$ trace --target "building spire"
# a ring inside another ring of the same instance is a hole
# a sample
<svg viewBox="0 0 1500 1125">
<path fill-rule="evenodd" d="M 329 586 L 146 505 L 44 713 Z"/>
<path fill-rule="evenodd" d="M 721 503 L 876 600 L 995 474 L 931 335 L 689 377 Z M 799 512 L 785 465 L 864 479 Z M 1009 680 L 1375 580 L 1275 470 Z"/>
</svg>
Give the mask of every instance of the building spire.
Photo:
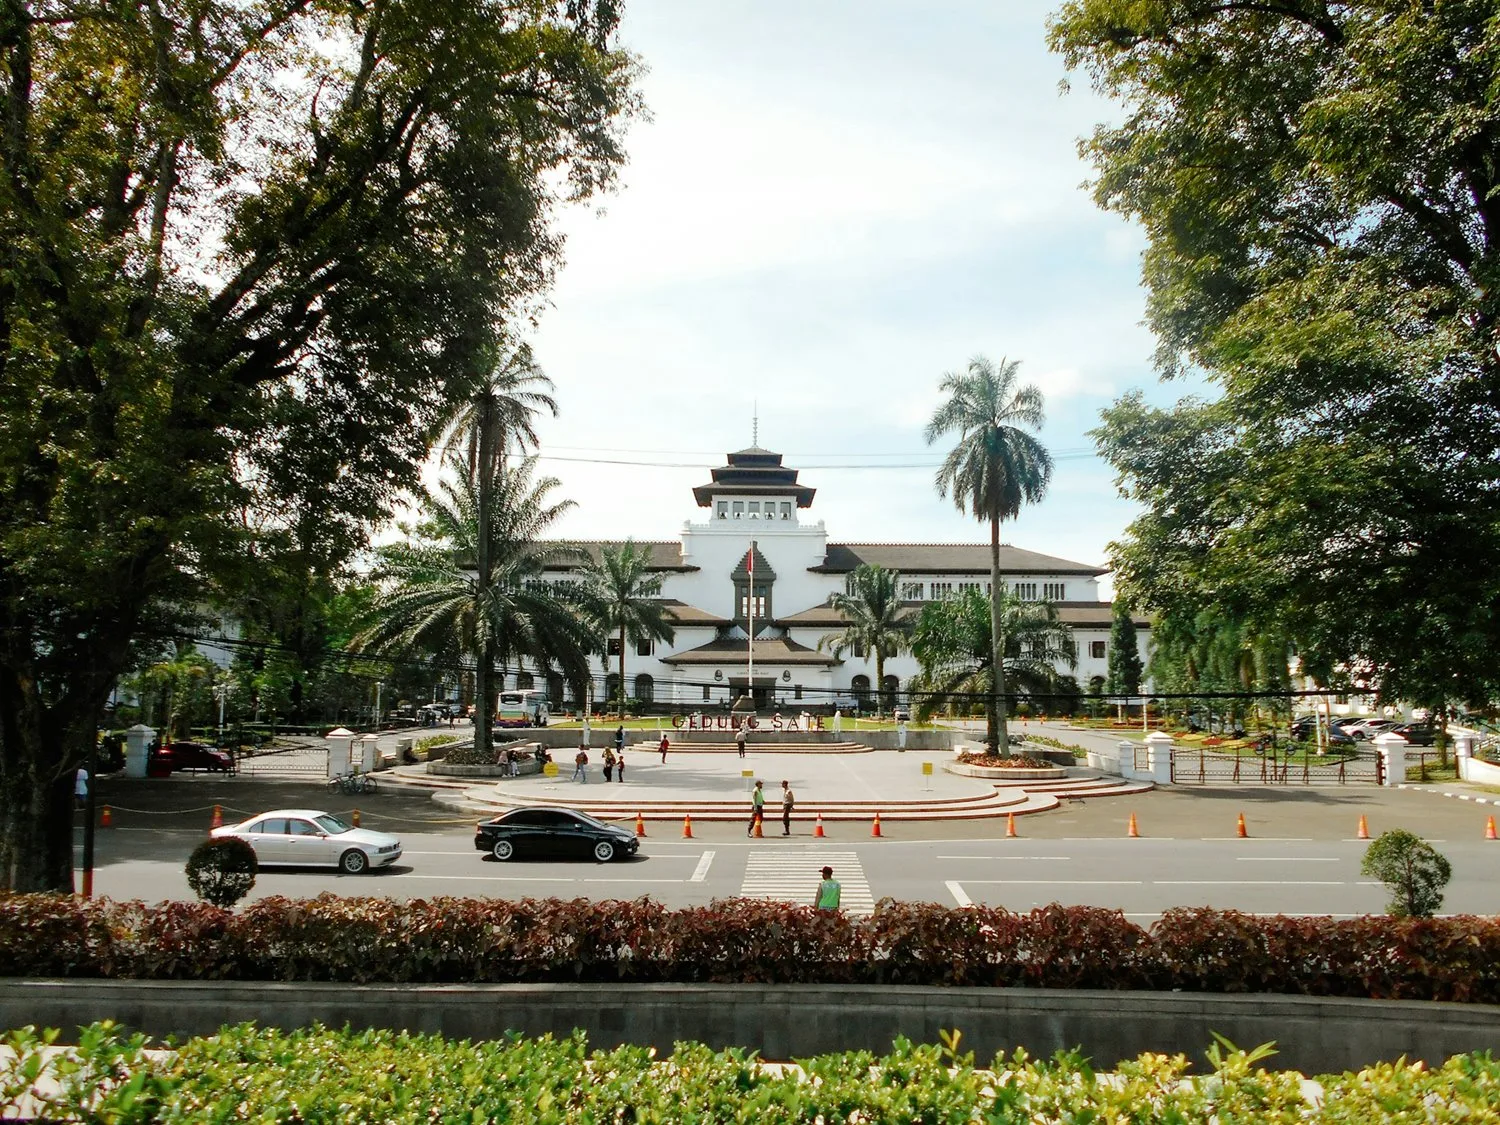
<svg viewBox="0 0 1500 1125">
<path fill-rule="evenodd" d="M 752 447 L 758 447 L 758 401 L 753 401 L 752 428 Z"/>
</svg>

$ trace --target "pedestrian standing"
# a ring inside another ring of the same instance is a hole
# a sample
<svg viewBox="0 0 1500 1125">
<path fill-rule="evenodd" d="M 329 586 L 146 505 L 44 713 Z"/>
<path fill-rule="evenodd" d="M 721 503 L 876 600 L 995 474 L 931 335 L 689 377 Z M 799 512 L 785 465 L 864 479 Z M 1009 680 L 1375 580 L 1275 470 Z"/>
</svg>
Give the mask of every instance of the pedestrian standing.
<svg viewBox="0 0 1500 1125">
<path fill-rule="evenodd" d="M 90 779 L 89 771 L 83 767 L 78 767 L 75 776 L 75 796 L 77 807 L 85 807 L 88 798 Z"/>
<path fill-rule="evenodd" d="M 615 755 L 609 747 L 606 747 L 603 756 L 603 773 L 605 782 L 608 783 L 613 780 L 612 776 L 615 764 Z"/>
<path fill-rule="evenodd" d="M 660 747 L 661 763 L 664 764 L 666 763 L 669 746 L 669 739 L 664 733 L 660 741 Z"/>
<path fill-rule="evenodd" d="M 795 800 L 795 796 L 786 779 L 781 782 L 782 788 L 782 815 L 784 831 L 783 836 L 790 836 L 790 826 Z"/>
<path fill-rule="evenodd" d="M 587 778 L 586 768 L 589 760 L 586 747 L 581 745 L 575 757 L 575 770 L 571 780 L 579 781 L 586 784 Z"/>
<path fill-rule="evenodd" d="M 743 721 L 738 728 L 736 736 L 736 743 L 739 758 L 743 759 L 746 755 L 746 727 Z"/>
<path fill-rule="evenodd" d="M 819 912 L 832 913 L 839 911 L 841 895 L 841 884 L 832 878 L 833 868 L 826 866 L 821 869 L 822 879 L 816 892 L 814 906 Z"/>
<path fill-rule="evenodd" d="M 625 757 L 624 759 L 623 749 L 617 754 L 616 761 L 616 781 L 623 784 L 625 768 Z"/>
<path fill-rule="evenodd" d="M 763 820 L 763 812 L 765 799 L 762 780 L 756 780 L 752 795 L 752 811 L 750 821 L 747 830 L 747 836 L 752 836 L 757 824 Z"/>
<path fill-rule="evenodd" d="M 623 723 L 617 729 L 614 735 L 614 747 L 617 753 L 623 750 L 625 736 L 623 728 Z"/>
<path fill-rule="evenodd" d="M 836 706 L 833 715 L 833 730 L 836 735 L 842 734 L 842 710 Z"/>
<path fill-rule="evenodd" d="M 588 711 L 585 709 L 582 718 L 582 745 L 586 747 L 590 744 L 591 738 L 591 729 Z"/>
<path fill-rule="evenodd" d="M 897 727 L 898 739 L 898 749 L 905 751 L 907 743 L 907 724 L 905 718 L 898 721 Z"/>
</svg>

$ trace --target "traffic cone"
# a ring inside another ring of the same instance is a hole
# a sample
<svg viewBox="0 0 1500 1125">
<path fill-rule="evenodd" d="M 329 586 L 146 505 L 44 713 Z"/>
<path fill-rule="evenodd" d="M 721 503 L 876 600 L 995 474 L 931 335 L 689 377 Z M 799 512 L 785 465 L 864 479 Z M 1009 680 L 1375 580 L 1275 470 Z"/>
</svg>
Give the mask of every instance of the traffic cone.
<svg viewBox="0 0 1500 1125">
<path fill-rule="evenodd" d="M 1016 830 L 1013 813 L 1008 813 L 1007 817 L 1006 838 L 1015 838 L 1019 835 Z"/>
<path fill-rule="evenodd" d="M 879 811 L 874 814 L 871 836 L 877 838 L 882 836 L 882 834 Z"/>
<path fill-rule="evenodd" d="M 1486 840 L 1497 840 L 1495 818 L 1492 816 L 1488 818 L 1485 836 Z"/>
<path fill-rule="evenodd" d="M 1361 814 L 1358 825 L 1357 838 L 1363 840 L 1370 839 L 1366 816 Z"/>
<path fill-rule="evenodd" d="M 1127 834 L 1128 838 L 1139 838 L 1140 834 L 1138 828 L 1136 814 L 1132 811 L 1129 817 Z"/>
<path fill-rule="evenodd" d="M 753 833 L 754 838 L 763 838 L 763 817 L 756 816 Z"/>
<path fill-rule="evenodd" d="M 819 813 L 816 820 L 815 829 L 813 834 L 814 838 L 824 838 L 826 835 L 821 814 Z"/>
<path fill-rule="evenodd" d="M 1242 838 L 1246 838 L 1248 834 L 1245 819 L 1243 812 L 1238 813 L 1237 832 L 1237 837 Z"/>
<path fill-rule="evenodd" d="M 103 805 L 101 809 L 100 824 L 100 828 L 108 828 L 112 827 L 112 812 L 111 807 L 107 805 Z"/>
<path fill-rule="evenodd" d="M 352 827 L 360 827 L 360 810 L 357 808 L 353 808 L 351 816 Z"/>
<path fill-rule="evenodd" d="M 635 820 L 635 825 L 634 829 L 636 837 L 644 837 L 647 835 L 644 821 L 641 813 L 638 810 Z"/>
<path fill-rule="evenodd" d="M 223 826 L 222 807 L 216 803 L 212 810 L 210 830 L 217 829 Z"/>
<path fill-rule="evenodd" d="M 693 835 L 690 814 L 685 814 L 682 832 L 682 838 L 689 839 L 693 838 Z"/>
</svg>

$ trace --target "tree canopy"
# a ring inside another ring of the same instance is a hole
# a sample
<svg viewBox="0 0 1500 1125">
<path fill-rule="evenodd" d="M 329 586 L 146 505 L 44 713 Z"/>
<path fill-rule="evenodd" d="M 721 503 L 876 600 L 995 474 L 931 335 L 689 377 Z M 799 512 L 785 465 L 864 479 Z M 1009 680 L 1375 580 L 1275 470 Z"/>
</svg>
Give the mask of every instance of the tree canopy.
<svg viewBox="0 0 1500 1125">
<path fill-rule="evenodd" d="M 467 390 L 457 373 L 507 316 L 524 315 L 549 282 L 560 247 L 550 221 L 557 204 L 608 187 L 621 160 L 620 125 L 635 107 L 633 59 L 613 47 L 615 0 L 173 0 L 121 5 L 89 0 L 0 0 L 0 443 L 0 886 L 23 891 L 71 886 L 68 777 L 91 743 L 99 710 L 140 636 L 176 627 L 167 611 L 196 604 L 233 561 L 293 544 L 327 567 L 363 542 L 362 528 L 397 490 L 410 486 L 447 404 Z"/>
<path fill-rule="evenodd" d="M 818 648 L 829 648 L 835 658 L 842 658 L 844 652 L 868 653 L 874 660 L 876 668 L 877 714 L 886 702 L 884 663 L 888 657 L 898 655 L 909 646 L 912 621 L 903 609 L 899 593 L 901 582 L 900 573 L 874 564 L 861 564 L 848 576 L 845 592 L 833 594 L 829 605 L 844 616 L 846 623 L 843 629 L 820 638 Z"/>
<path fill-rule="evenodd" d="M 1125 492 L 1146 508 L 1115 554 L 1122 588 L 1148 610 L 1174 608 L 1188 620 L 1214 605 L 1259 635 L 1288 637 L 1313 673 L 1361 664 L 1382 693 L 1426 703 L 1491 696 L 1497 687 L 1492 653 L 1500 635 L 1500 588 L 1489 560 L 1500 546 L 1500 290 L 1500 29 L 1491 4 L 1478 2 L 1333 4 L 1318 0 L 1231 4 L 1175 0 L 1069 0 L 1051 23 L 1051 44 L 1124 108 L 1122 122 L 1099 127 L 1081 147 L 1098 172 L 1093 187 L 1099 205 L 1138 221 L 1148 238 L 1143 270 L 1162 372 L 1204 371 L 1219 396 L 1158 411 L 1129 396 L 1107 412 L 1096 435 Z"/>
<path fill-rule="evenodd" d="M 581 571 L 582 584 L 587 610 L 592 616 L 600 638 L 613 637 L 618 644 L 618 705 L 621 718 L 626 714 L 626 651 L 628 644 L 647 642 L 671 643 L 675 636 L 675 629 L 661 600 L 662 578 L 649 570 L 650 550 L 627 539 L 623 545 L 602 545 L 598 562 L 590 561 Z"/>
</svg>

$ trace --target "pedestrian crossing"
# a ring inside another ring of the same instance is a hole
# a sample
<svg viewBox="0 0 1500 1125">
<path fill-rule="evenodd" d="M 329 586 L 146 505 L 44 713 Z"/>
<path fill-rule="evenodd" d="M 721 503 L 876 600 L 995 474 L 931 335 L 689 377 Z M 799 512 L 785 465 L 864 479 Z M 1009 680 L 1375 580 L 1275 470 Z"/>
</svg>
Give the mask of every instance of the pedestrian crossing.
<svg viewBox="0 0 1500 1125">
<path fill-rule="evenodd" d="M 842 885 L 841 909 L 853 915 L 870 915 L 874 909 L 874 898 L 857 852 L 818 849 L 796 850 L 778 848 L 774 851 L 756 851 L 749 854 L 740 897 L 789 902 L 802 905 L 811 905 L 821 878 L 821 867 L 833 867 L 835 879 Z"/>
</svg>

